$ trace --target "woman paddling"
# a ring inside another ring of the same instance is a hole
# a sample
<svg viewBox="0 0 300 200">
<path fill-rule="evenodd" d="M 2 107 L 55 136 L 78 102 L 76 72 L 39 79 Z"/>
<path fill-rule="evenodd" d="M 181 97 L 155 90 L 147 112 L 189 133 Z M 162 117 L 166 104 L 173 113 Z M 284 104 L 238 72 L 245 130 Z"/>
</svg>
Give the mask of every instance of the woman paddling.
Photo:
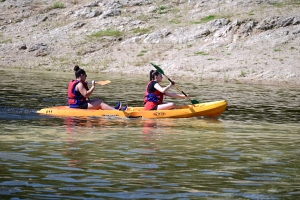
<svg viewBox="0 0 300 200">
<path fill-rule="evenodd" d="M 101 100 L 97 98 L 95 99 L 89 99 L 95 88 L 95 82 L 93 79 L 92 84 L 92 86 L 89 90 L 86 80 L 86 76 L 87 78 L 86 72 L 77 65 L 74 68 L 76 80 L 71 80 L 68 87 L 68 102 L 70 106 L 70 108 L 93 109 L 112 110 L 120 110 L 122 105 L 123 104 L 119 101 L 115 107 L 112 107 L 106 104 Z M 121 110 L 126 110 L 128 106 L 126 106 Z"/>
<path fill-rule="evenodd" d="M 174 103 L 164 103 L 163 101 L 164 95 L 174 98 L 186 98 L 186 96 L 185 95 L 181 95 L 168 92 L 168 91 L 172 85 L 172 83 L 171 83 L 167 86 L 163 88 L 159 83 L 161 82 L 163 77 L 161 73 L 160 73 L 156 70 L 151 70 L 150 73 L 150 80 L 146 88 L 145 94 L 144 97 L 144 106 L 145 110 L 166 110 L 174 108 Z"/>
</svg>

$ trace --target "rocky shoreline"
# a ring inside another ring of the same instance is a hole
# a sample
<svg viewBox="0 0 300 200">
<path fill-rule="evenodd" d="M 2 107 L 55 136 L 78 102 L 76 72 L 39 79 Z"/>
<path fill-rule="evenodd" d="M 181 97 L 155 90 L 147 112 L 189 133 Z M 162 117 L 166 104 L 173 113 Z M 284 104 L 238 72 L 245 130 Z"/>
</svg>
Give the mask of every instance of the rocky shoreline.
<svg viewBox="0 0 300 200">
<path fill-rule="evenodd" d="M 153 62 L 161 66 L 165 73 L 177 79 L 186 79 L 204 81 L 282 85 L 300 85 L 300 18 L 299 14 L 300 2 L 295 0 L 205 0 L 199 1 L 169 0 L 165 1 L 153 0 L 98 0 L 94 1 L 82 0 L 51 2 L 43 0 L 1 0 L 0 5 L 0 64 L 1 68 L 42 70 L 53 71 L 72 71 L 73 64 L 78 64 L 91 73 L 114 73 L 124 75 L 147 75 L 153 67 L 148 63 Z"/>
</svg>

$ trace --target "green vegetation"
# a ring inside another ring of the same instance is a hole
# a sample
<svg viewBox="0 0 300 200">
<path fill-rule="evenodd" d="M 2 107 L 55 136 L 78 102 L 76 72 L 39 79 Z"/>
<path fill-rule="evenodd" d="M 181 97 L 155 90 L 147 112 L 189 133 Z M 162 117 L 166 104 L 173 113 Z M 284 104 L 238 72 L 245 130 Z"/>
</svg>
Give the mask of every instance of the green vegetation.
<svg viewBox="0 0 300 200">
<path fill-rule="evenodd" d="M 146 52 L 147 54 L 147 50 L 143 50 L 136 56 L 141 57 L 139 56 L 144 56 L 145 54 Z"/>
<path fill-rule="evenodd" d="M 215 19 L 216 19 L 216 16 L 214 15 L 210 15 L 201 19 L 199 20 L 201 21 L 191 22 L 194 24 L 199 24 L 206 23 Z"/>
<path fill-rule="evenodd" d="M 248 14 L 248 15 L 253 16 L 254 15 L 254 11 L 253 10 L 249 13 Z"/>
<path fill-rule="evenodd" d="M 160 6 L 158 12 L 158 14 L 164 14 L 168 13 L 168 11 L 166 7 L 164 6 Z"/>
<path fill-rule="evenodd" d="M 245 72 L 241 70 L 240 78 L 241 77 L 246 77 L 246 72 Z"/>
<path fill-rule="evenodd" d="M 180 12 L 180 8 L 176 7 L 173 9 L 173 13 L 177 13 Z"/>
<path fill-rule="evenodd" d="M 300 1 L 298 0 L 287 0 L 283 2 L 281 2 L 269 3 L 275 7 L 281 8 L 289 5 L 300 5 Z"/>
<path fill-rule="evenodd" d="M 11 43 L 12 43 L 12 39 L 11 38 L 4 40 L 0 40 L 0 44 Z"/>
<path fill-rule="evenodd" d="M 65 8 L 65 5 L 64 4 L 59 2 L 55 2 L 50 8 L 51 9 L 58 9 Z"/>
<path fill-rule="evenodd" d="M 181 21 L 177 19 L 173 19 L 169 21 L 170 23 L 179 24 L 181 23 Z"/>
<path fill-rule="evenodd" d="M 282 50 L 278 49 L 274 49 L 275 52 L 280 52 Z"/>
<path fill-rule="evenodd" d="M 195 52 L 195 55 L 210 55 L 208 53 L 201 51 L 199 52 Z"/>
<path fill-rule="evenodd" d="M 105 29 L 107 30 L 96 31 L 98 32 L 93 33 L 90 35 L 89 36 L 89 37 L 94 38 L 99 38 L 107 36 L 118 37 L 123 36 L 123 33 L 121 31 L 117 30 Z"/>
<path fill-rule="evenodd" d="M 135 28 L 133 32 L 136 34 L 138 34 L 142 35 L 150 32 L 151 29 L 149 28 L 137 28 L 136 30 Z"/>
</svg>

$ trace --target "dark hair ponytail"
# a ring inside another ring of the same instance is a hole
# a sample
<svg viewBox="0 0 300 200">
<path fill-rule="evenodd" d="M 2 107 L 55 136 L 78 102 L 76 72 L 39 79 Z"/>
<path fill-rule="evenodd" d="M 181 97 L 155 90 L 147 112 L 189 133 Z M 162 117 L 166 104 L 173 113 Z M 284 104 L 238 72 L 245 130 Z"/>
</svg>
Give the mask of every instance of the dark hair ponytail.
<svg viewBox="0 0 300 200">
<path fill-rule="evenodd" d="M 83 74 L 84 75 L 87 73 L 77 65 L 74 66 L 75 76 L 77 78 L 79 77 Z"/>
<path fill-rule="evenodd" d="M 151 70 L 150 73 L 150 81 L 154 80 L 154 77 L 159 75 L 159 72 L 156 70 Z"/>
</svg>

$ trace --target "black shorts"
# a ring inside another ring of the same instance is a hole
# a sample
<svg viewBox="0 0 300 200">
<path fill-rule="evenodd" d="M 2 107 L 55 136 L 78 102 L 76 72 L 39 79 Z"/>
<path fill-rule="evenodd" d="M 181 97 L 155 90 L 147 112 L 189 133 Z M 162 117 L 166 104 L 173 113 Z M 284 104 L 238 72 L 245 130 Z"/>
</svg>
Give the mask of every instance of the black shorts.
<svg viewBox="0 0 300 200">
<path fill-rule="evenodd" d="M 158 106 L 157 104 L 155 107 L 150 110 L 157 110 Z"/>
<path fill-rule="evenodd" d="M 73 105 L 75 104 L 70 105 L 70 108 L 74 108 L 87 109 L 88 107 L 88 103 L 87 102 L 79 105 Z"/>
<path fill-rule="evenodd" d="M 78 108 L 83 109 L 87 109 L 88 107 L 88 103 L 85 103 L 78 106 L 80 107 Z"/>
</svg>

